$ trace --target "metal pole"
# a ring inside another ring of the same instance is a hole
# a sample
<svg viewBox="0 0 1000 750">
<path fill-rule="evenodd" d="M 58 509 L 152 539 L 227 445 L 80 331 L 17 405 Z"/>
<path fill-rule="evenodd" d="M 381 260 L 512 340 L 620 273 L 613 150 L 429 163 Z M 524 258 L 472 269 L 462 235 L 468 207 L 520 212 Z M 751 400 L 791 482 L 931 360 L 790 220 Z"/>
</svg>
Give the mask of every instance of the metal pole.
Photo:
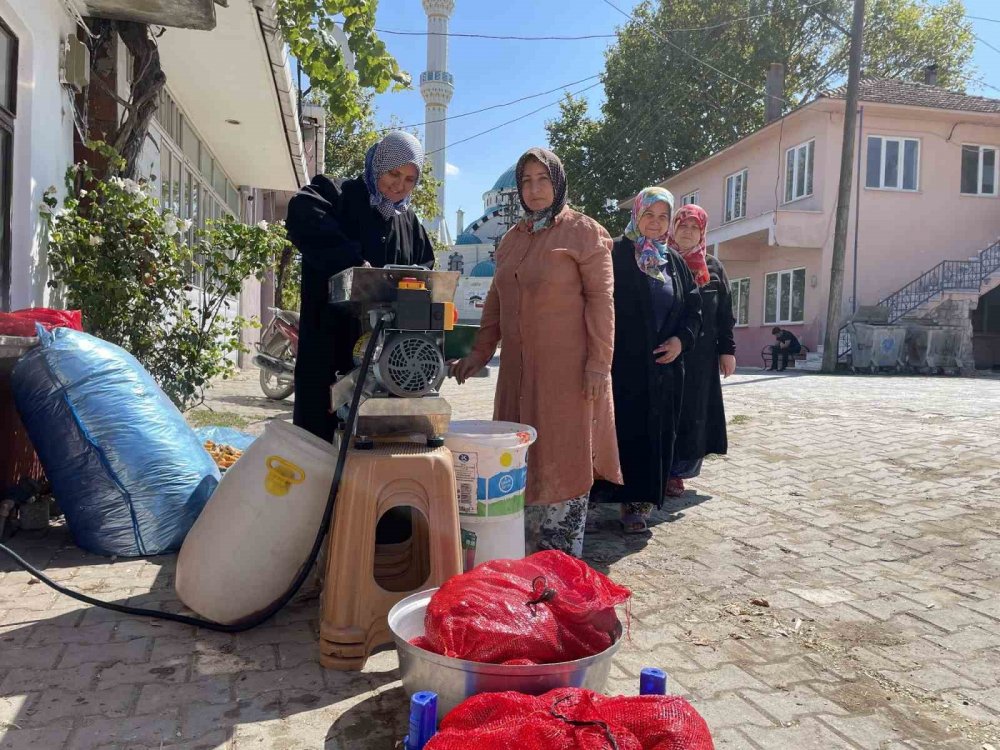
<svg viewBox="0 0 1000 750">
<path fill-rule="evenodd" d="M 864 107 L 860 106 L 859 111 L 857 161 L 857 180 L 855 203 L 855 229 L 854 238 L 853 261 L 852 306 L 852 313 L 857 311 L 858 304 L 857 299 L 858 259 L 860 208 L 860 202 L 862 173 L 861 162 L 864 143 L 862 138 L 863 128 Z"/>
<path fill-rule="evenodd" d="M 839 327 L 841 312 L 845 255 L 850 208 L 850 195 L 854 164 L 853 155 L 856 140 L 855 135 L 862 54 L 865 0 L 855 0 L 852 28 L 849 69 L 843 140 L 834 243 L 831 265 L 830 291 L 827 314 L 822 371 L 828 373 L 835 372 L 839 353 Z"/>
</svg>

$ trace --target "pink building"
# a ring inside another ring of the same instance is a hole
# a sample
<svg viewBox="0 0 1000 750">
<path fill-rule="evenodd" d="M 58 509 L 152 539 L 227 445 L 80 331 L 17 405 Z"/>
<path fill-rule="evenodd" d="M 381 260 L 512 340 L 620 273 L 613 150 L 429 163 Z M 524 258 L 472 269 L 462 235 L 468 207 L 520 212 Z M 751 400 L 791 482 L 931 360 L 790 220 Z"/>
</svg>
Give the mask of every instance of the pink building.
<svg viewBox="0 0 1000 750">
<path fill-rule="evenodd" d="M 1000 198 L 998 194 L 1000 151 L 1000 100 L 962 95 L 932 85 L 868 79 L 861 84 L 859 132 L 846 259 L 842 323 L 857 306 L 875 305 L 887 299 L 893 321 L 907 315 L 923 315 L 946 300 L 959 300 L 970 311 L 975 335 L 977 367 L 1000 364 L 1000 290 L 992 293 L 1000 280 Z M 843 90 L 834 90 L 772 122 L 724 150 L 680 172 L 663 183 L 683 203 L 696 202 L 710 212 L 709 249 L 723 261 L 731 280 L 739 327 L 736 333 L 738 362 L 742 365 L 761 364 L 761 347 L 774 342 L 770 330 L 776 325 L 792 330 L 813 353 L 822 345 L 827 307 L 845 105 Z M 904 293 L 891 296 L 913 281 Z"/>
</svg>

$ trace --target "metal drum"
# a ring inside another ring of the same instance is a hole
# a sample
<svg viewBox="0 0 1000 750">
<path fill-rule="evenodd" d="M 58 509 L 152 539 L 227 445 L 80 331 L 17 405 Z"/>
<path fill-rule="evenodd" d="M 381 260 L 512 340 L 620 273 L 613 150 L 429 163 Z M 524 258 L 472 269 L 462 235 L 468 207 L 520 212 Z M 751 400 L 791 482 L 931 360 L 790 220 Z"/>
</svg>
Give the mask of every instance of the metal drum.
<svg viewBox="0 0 1000 750">
<path fill-rule="evenodd" d="M 412 645 L 409 641 L 424 634 L 424 619 L 427 606 L 437 588 L 405 597 L 391 609 L 388 616 L 388 624 L 397 649 L 403 686 L 408 696 L 420 691 L 432 691 L 438 694 L 438 716 L 439 720 L 465 699 L 480 693 L 514 691 L 538 696 L 555 688 L 572 687 L 583 688 L 599 692 L 606 684 L 613 658 L 619 649 L 623 640 L 620 633 L 615 643 L 602 653 L 574 661 L 540 665 L 500 665 L 472 662 L 433 653 Z"/>
</svg>

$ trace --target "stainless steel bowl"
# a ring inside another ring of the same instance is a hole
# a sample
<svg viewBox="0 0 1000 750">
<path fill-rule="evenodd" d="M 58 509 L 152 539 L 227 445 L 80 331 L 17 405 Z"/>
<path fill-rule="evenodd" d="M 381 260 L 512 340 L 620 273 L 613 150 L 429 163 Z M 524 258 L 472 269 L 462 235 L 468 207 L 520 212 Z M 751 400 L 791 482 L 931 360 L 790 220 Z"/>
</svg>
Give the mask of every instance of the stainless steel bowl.
<svg viewBox="0 0 1000 750">
<path fill-rule="evenodd" d="M 465 699 L 480 693 L 512 691 L 536 695 L 561 687 L 578 687 L 600 692 L 605 686 L 613 659 L 623 640 L 620 635 L 614 644 L 602 653 L 574 661 L 540 665 L 499 665 L 479 663 L 443 656 L 413 646 L 409 641 L 423 635 L 425 611 L 436 588 L 405 597 L 391 609 L 388 616 L 388 624 L 397 648 L 403 685 L 408 697 L 419 691 L 432 691 L 438 694 L 438 719 L 442 718 Z"/>
</svg>

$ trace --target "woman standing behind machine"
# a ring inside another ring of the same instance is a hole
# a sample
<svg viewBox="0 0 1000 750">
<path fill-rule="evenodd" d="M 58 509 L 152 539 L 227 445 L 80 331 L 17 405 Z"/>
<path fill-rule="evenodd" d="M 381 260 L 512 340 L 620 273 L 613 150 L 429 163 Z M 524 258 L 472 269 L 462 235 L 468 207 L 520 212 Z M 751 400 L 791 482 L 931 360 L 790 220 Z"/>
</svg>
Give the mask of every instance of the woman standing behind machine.
<svg viewBox="0 0 1000 750">
<path fill-rule="evenodd" d="M 300 339 L 295 374 L 294 424 L 327 441 L 332 441 L 337 420 L 330 410 L 330 387 L 337 375 L 353 370 L 353 348 L 360 335 L 359 323 L 347 313 L 333 310 L 328 303 L 328 278 L 354 266 L 418 265 L 433 268 L 434 256 L 431 241 L 409 204 L 411 194 L 418 183 L 424 159 L 423 147 L 413 135 L 395 130 L 367 150 L 364 175 L 353 179 L 333 179 L 319 174 L 289 201 L 287 223 L 288 237 L 302 254 Z"/>
<path fill-rule="evenodd" d="M 539 438 L 530 450 L 525 517 L 527 550 L 555 549 L 581 556 L 589 490 L 595 477 L 621 483 L 609 385 L 614 335 L 613 285 L 610 236 L 598 223 L 566 206 L 566 176 L 558 156 L 543 148 L 531 148 L 516 163 L 516 180 L 525 217 L 504 236 L 496 254 L 496 274 L 485 303 L 480 329 L 472 353 L 454 364 L 452 372 L 460 383 L 483 368 L 493 356 L 502 339 L 503 351 L 496 393 L 494 419 L 533 425 Z"/>
<path fill-rule="evenodd" d="M 728 279 L 723 265 L 716 257 L 707 255 L 706 242 L 708 215 L 700 206 L 692 204 L 680 207 L 673 220 L 668 244 L 684 259 L 692 273 L 701 293 L 703 322 L 700 334 L 692 350 L 685 355 L 685 385 L 671 476 L 667 484 L 666 495 L 676 497 L 682 495 L 685 489 L 683 480 L 696 477 L 700 474 L 704 456 L 708 454 L 726 455 L 728 449 L 727 434 L 720 375 L 727 378 L 735 372 L 736 365 L 733 329 L 735 324 Z"/>
<path fill-rule="evenodd" d="M 621 522 L 624 534 L 644 533 L 653 507 L 660 506 L 672 463 L 685 379 L 684 357 L 694 346 L 701 324 L 701 298 L 687 265 L 667 244 L 674 202 L 671 192 L 656 186 L 642 190 L 634 199 L 630 222 L 624 235 L 615 241 L 613 250 L 616 329 L 612 375 L 618 446 L 625 485 L 616 489 L 601 482 L 596 485 L 592 496 L 595 502 L 621 503 Z"/>
</svg>

